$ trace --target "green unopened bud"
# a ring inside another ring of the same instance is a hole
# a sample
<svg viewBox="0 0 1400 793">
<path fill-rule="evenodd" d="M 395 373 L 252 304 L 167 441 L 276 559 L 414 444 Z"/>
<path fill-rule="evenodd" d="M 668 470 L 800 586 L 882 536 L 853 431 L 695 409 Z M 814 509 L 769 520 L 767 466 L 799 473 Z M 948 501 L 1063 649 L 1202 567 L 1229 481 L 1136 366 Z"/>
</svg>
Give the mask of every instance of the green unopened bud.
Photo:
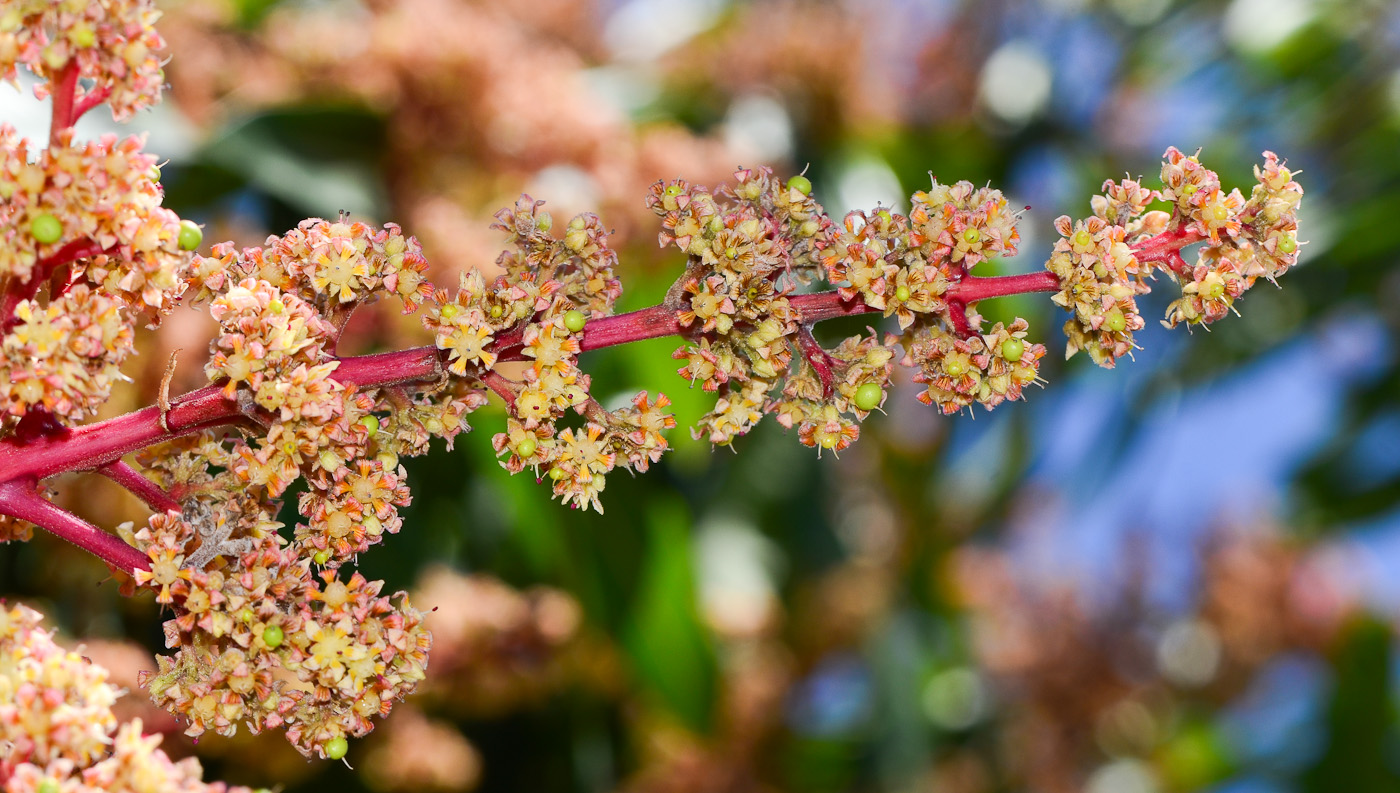
<svg viewBox="0 0 1400 793">
<path fill-rule="evenodd" d="M 321 468 L 329 472 L 333 472 L 342 466 L 342 461 L 336 453 L 328 449 L 321 452 L 318 458 L 318 462 Z"/>
<path fill-rule="evenodd" d="M 382 451 L 376 456 L 376 460 L 380 462 L 382 466 L 385 470 L 393 470 L 397 468 L 398 464 L 398 456 L 394 453 L 390 451 Z"/>
<path fill-rule="evenodd" d="M 367 433 L 370 438 L 374 438 L 377 434 L 380 428 L 380 422 L 377 416 L 371 415 L 366 415 L 359 420 L 359 424 L 365 427 Z"/>
<path fill-rule="evenodd" d="M 858 388 L 853 401 L 856 407 L 863 411 L 871 411 L 880 404 L 884 397 L 884 390 L 876 383 L 865 383 Z"/>
<path fill-rule="evenodd" d="M 199 226 L 190 220 L 181 220 L 177 241 L 179 248 L 186 251 L 192 251 L 199 247 L 203 238 L 203 233 Z"/>
<path fill-rule="evenodd" d="M 96 42 L 96 38 L 95 31 L 89 26 L 83 23 L 79 23 L 71 28 L 69 32 L 70 41 L 77 47 L 82 48 L 89 48 L 95 46 Z"/>
<path fill-rule="evenodd" d="M 325 744 L 324 749 L 325 755 L 328 759 L 337 760 L 344 758 L 348 751 L 348 741 L 343 737 L 336 737 Z"/>
<path fill-rule="evenodd" d="M 543 231 L 551 230 L 553 223 L 552 215 L 546 211 L 538 214 L 535 221 L 537 228 Z"/>
<path fill-rule="evenodd" d="M 45 213 L 37 216 L 30 222 L 30 233 L 36 241 L 42 244 L 51 244 L 56 242 L 62 237 L 63 229 L 61 221 L 52 214 Z"/>
</svg>

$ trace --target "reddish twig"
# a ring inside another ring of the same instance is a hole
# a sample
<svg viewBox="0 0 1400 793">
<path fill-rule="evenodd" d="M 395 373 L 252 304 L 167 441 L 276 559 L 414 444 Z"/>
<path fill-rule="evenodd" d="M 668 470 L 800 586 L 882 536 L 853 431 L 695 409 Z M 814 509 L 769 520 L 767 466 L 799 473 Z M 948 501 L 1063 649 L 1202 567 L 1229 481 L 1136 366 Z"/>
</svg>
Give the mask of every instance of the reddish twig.
<svg viewBox="0 0 1400 793">
<path fill-rule="evenodd" d="M 102 88 L 89 92 L 76 102 L 73 109 L 72 122 L 74 124 L 87 112 L 106 101 L 110 94 L 110 88 L 105 86 Z"/>
<path fill-rule="evenodd" d="M 0 513 L 32 523 L 70 542 L 97 557 L 111 566 L 126 573 L 151 568 L 146 556 L 117 537 L 101 530 L 43 498 L 38 492 L 35 479 L 14 479 L 0 483 Z"/>
<path fill-rule="evenodd" d="M 1167 230 L 1133 246 L 1134 254 L 1140 262 L 1159 265 L 1179 275 L 1184 275 L 1190 266 L 1179 253 L 1181 249 L 1206 239 L 1195 231 L 1188 228 L 1181 228 L 1176 230 Z"/>
<path fill-rule="evenodd" d="M 78 260 L 106 253 L 114 252 L 115 246 L 105 249 L 93 240 L 84 238 L 67 243 L 51 255 L 40 260 L 33 266 L 29 279 L 25 281 L 12 281 L 0 301 L 0 320 L 7 331 L 15 325 L 14 310 L 22 301 L 34 298 L 39 288 L 57 272 L 58 268 Z"/>
<path fill-rule="evenodd" d="M 246 418 L 237 401 L 225 398 L 222 385 L 215 384 L 122 416 L 92 424 L 33 435 L 19 433 L 0 440 L 0 512 L 25 519 L 81 546 L 111 564 L 126 570 L 147 567 L 145 557 L 115 537 L 102 532 L 37 495 L 35 482 L 65 472 L 96 470 L 120 483 L 156 509 L 180 508 L 173 498 L 120 460 L 127 453 L 205 429 L 237 423 Z M 367 389 L 430 383 L 443 376 L 442 352 L 427 346 L 400 351 L 339 359 L 335 379 Z M 663 305 L 590 321 L 580 345 L 584 351 L 682 333 L 673 307 Z M 965 303 L 1005 295 L 1059 289 L 1054 277 L 1049 272 L 989 278 L 967 277 L 949 287 L 949 298 Z M 875 311 L 860 300 L 843 300 L 837 291 L 792 296 L 790 300 L 805 324 Z M 520 341 L 523 330 L 514 330 L 498 338 L 499 361 L 526 361 Z M 504 398 L 513 399 L 514 393 L 507 382 L 494 382 L 492 371 L 482 380 Z M 810 362 L 813 358 L 808 348 L 816 343 L 809 332 L 798 337 Z M 813 363 L 829 389 L 830 365 L 824 371 L 817 361 Z"/>
<path fill-rule="evenodd" d="M 833 390 L 834 374 L 831 358 L 815 339 L 811 331 L 811 326 L 803 324 L 797 332 L 798 345 L 805 359 L 817 374 L 822 384 L 824 399 L 830 399 Z"/>
<path fill-rule="evenodd" d="M 947 313 L 955 335 L 962 339 L 967 339 L 977 334 L 977 330 L 972 327 L 967 316 L 967 304 L 959 299 L 947 300 L 948 308 Z"/>
<path fill-rule="evenodd" d="M 482 381 L 507 403 L 507 405 L 513 406 L 517 397 L 517 393 L 511 381 L 494 370 L 489 370 L 482 377 Z"/>
<path fill-rule="evenodd" d="M 163 512 L 181 512 L 182 508 L 178 501 L 156 484 L 147 478 L 122 459 L 97 468 L 98 472 L 120 485 L 139 498 L 153 510 Z"/>
<path fill-rule="evenodd" d="M 79 72 L 77 61 L 70 59 L 52 79 L 52 94 L 50 146 L 59 146 L 61 133 L 71 128 L 77 120 L 76 106 Z"/>
</svg>

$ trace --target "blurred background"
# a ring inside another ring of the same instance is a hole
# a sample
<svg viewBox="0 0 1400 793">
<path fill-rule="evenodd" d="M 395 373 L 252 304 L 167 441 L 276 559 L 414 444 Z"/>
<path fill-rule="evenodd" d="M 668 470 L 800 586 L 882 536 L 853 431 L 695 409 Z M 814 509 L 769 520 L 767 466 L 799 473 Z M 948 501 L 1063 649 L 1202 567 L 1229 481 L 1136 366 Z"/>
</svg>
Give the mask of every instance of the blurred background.
<svg viewBox="0 0 1400 793">
<path fill-rule="evenodd" d="M 160 28 L 170 43 L 169 100 L 127 126 L 164 158 L 168 206 L 206 225 L 205 240 L 255 244 L 311 215 L 397 221 L 423 241 L 440 285 L 471 266 L 491 269 L 502 244 L 489 216 L 525 190 L 558 213 L 597 210 L 622 254 L 626 310 L 656 303 L 683 263 L 659 248 L 642 195 L 654 180 L 681 176 L 713 187 L 740 164 L 807 172 L 829 212 L 906 202 L 930 177 L 994 184 L 1024 206 L 1022 255 L 982 266 L 1003 274 L 1041 267 L 1059 214 L 1083 215 L 1103 179 L 1155 174 L 1168 144 L 1192 151 L 1247 193 L 1261 150 L 1273 149 L 1302 171 L 1304 262 L 1276 288 L 1257 286 L 1213 332 L 1143 331 L 1136 359 L 1111 372 L 1060 359 L 1062 314 L 1043 296 L 983 304 L 989 320 L 1028 317 L 1034 340 L 1047 342 L 1046 389 L 993 412 L 944 419 L 900 387 L 840 460 L 817 457 L 769 420 L 728 453 L 690 440 L 684 427 L 709 407 L 675 375 L 669 339 L 586 355 L 600 399 L 659 389 L 676 401 L 675 451 L 644 477 L 612 476 L 602 516 L 563 509 L 530 476 L 508 477 L 487 442 L 505 423 L 497 406 L 474 415 L 475 433 L 408 465 L 415 498 L 401 534 L 362 557 L 362 570 L 435 610 L 429 681 L 341 763 L 306 762 L 277 734 L 190 742 L 136 690 L 122 702 L 178 754 L 199 754 L 210 777 L 295 791 L 416 791 L 879 791 L 1087 793 L 1389 791 L 1399 788 L 1400 374 L 1400 6 L 1380 0 L 759 0 L 318 0 L 169 0 Z M 0 549 L 0 595 L 33 603 L 130 689 L 161 646 L 160 614 L 149 597 L 122 600 L 99 564 L 46 535 Z M 185 347 L 175 390 L 201 386 L 208 318 L 183 309 L 145 343 L 110 413 L 151 403 L 170 350 Z M 55 483 L 61 497 L 104 526 L 145 517 L 137 504 L 93 476 Z M 416 319 L 365 311 L 355 324 L 357 352 L 424 344 Z M 2 91 L 0 114 L 34 137 L 46 135 L 47 109 L 25 94 Z M 115 128 L 99 109 L 79 127 L 84 136 Z M 1161 313 L 1170 295 L 1154 294 L 1143 313 Z"/>
</svg>

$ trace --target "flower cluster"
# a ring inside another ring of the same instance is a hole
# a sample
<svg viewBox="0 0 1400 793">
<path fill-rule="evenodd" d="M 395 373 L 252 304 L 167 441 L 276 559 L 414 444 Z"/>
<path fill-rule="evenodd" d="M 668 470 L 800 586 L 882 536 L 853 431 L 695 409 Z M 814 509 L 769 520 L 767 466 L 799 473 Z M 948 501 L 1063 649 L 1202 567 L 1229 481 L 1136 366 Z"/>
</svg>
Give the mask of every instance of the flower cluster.
<svg viewBox="0 0 1400 793">
<path fill-rule="evenodd" d="M 383 585 L 353 574 L 343 582 L 335 570 L 402 526 L 398 511 L 410 501 L 399 456 L 425 453 L 432 437 L 453 438 L 466 428 L 462 417 L 485 399 L 465 380 L 426 393 L 399 387 L 364 388 L 338 378 L 341 362 L 334 352 L 343 323 L 359 304 L 392 294 L 411 312 L 430 291 L 417 243 L 392 226 L 377 229 L 361 223 L 310 220 L 288 235 L 239 252 L 223 244 L 194 264 L 196 299 L 207 300 L 220 329 L 206 373 L 251 422 L 245 438 L 209 430 L 146 449 L 138 460 L 158 486 L 183 502 L 183 513 L 157 514 L 128 540 L 150 558 L 150 569 L 136 572 L 135 583 L 157 589 L 157 600 L 176 605 L 178 616 L 166 624 L 167 644 L 176 651 L 146 683 L 157 703 L 186 719 L 192 736 L 210 730 L 230 735 L 241 722 L 253 731 L 281 727 L 300 751 L 334 757 L 344 756 L 347 736 L 361 735 L 422 679 L 429 639 L 416 609 L 378 594 Z M 280 496 L 299 478 L 308 486 L 296 503 L 304 520 L 288 539 L 279 533 Z"/>
<path fill-rule="evenodd" d="M 399 512 L 411 499 L 401 460 L 468 430 L 464 418 L 495 393 L 509 413 L 492 446 L 512 474 L 530 469 L 567 504 L 599 510 L 607 475 L 619 466 L 644 472 L 668 449 L 669 399 L 644 391 L 612 411 L 595 400 L 578 358 L 584 350 L 662 335 L 681 335 L 679 375 L 718 398 L 693 433 L 726 446 L 770 413 L 810 448 L 839 453 L 859 436 L 859 423 L 884 404 L 896 361 L 913 369 L 920 399 L 948 413 L 1022 398 L 1045 353 L 1021 318 L 984 328 L 976 304 L 988 298 L 1042 290 L 1070 312 L 1069 347 L 1108 367 L 1133 348 L 1132 334 L 1144 325 L 1135 300 L 1156 268 L 1185 284 L 1168 311 L 1166 324 L 1214 322 L 1260 276 L 1273 280 L 1297 262 L 1296 211 L 1302 190 L 1270 152 L 1248 201 L 1193 158 L 1169 149 L 1160 193 L 1131 180 L 1107 183 L 1084 221 L 1061 218 L 1047 272 L 995 278 L 972 275 L 977 264 L 1018 251 L 1017 215 L 999 191 L 961 182 L 914 193 L 908 216 L 879 208 L 832 221 L 801 174 L 782 183 L 767 169 L 742 169 L 715 191 L 681 180 L 656 182 L 645 203 L 661 220 L 660 244 L 682 250 L 688 263 L 660 305 L 618 317 L 617 257 L 599 217 L 582 213 L 561 226 L 529 195 L 495 216 L 509 243 L 490 277 L 478 269 L 462 274 L 456 292 L 433 289 L 419 244 L 396 226 L 314 218 L 256 248 L 215 245 L 208 257 L 191 257 L 202 241 L 199 228 L 163 208 L 158 169 L 138 138 L 74 144 L 71 125 L 101 100 L 120 118 L 160 97 L 155 14 L 146 0 L 20 1 L 0 10 L 0 78 L 31 68 L 54 99 L 50 146 L 36 153 L 8 127 L 0 127 L 0 303 L 0 439 L 65 461 L 46 468 L 7 452 L 11 476 L 0 483 L 0 540 L 25 538 L 31 520 L 95 552 L 120 572 L 127 592 L 143 586 L 175 614 L 164 626 L 169 655 L 143 681 L 157 703 L 185 720 L 190 735 L 281 728 L 303 754 L 335 758 L 423 679 L 430 639 L 421 612 L 345 566 L 403 526 Z M 4 789 L 43 792 L 154 785 L 153 790 L 200 790 L 191 767 L 172 765 L 132 726 L 112 738 L 111 691 L 89 665 L 48 649 L 29 612 L 0 613 L 0 738 L 19 750 L 0 762 Z M 204 390 L 171 400 L 164 384 L 157 406 L 72 433 L 60 425 L 90 416 L 107 398 L 140 320 L 154 325 L 187 291 L 217 322 Z M 119 527 L 120 543 L 46 500 L 40 481 L 62 471 L 97 469 L 140 497 L 156 512 L 142 527 Z M 434 343 L 419 349 L 350 357 L 337 348 L 356 309 L 390 295 L 420 318 Z M 551 655 L 573 636 L 578 614 L 556 603 L 522 612 L 511 646 L 530 642 Z M 897 335 L 869 331 L 825 347 L 813 330 L 825 319 L 876 312 L 894 318 Z M 299 522 L 284 533 L 281 500 L 297 482 Z M 798 293 L 815 280 L 834 289 Z M 1195 265 L 1179 252 L 1201 245 Z M 121 458 L 137 449 L 137 470 Z M 1160 198 L 1172 211 L 1147 211 Z"/>
<path fill-rule="evenodd" d="M 1110 368 L 1134 348 L 1133 333 L 1144 326 L 1135 297 L 1150 291 L 1146 282 L 1157 268 L 1182 284 L 1182 296 L 1169 305 L 1164 325 L 1211 323 L 1232 311 L 1235 300 L 1261 276 L 1272 281 L 1296 264 L 1298 252 L 1296 212 L 1303 190 L 1273 152 L 1264 152 L 1265 164 L 1255 169 L 1257 183 L 1248 201 L 1236 190 L 1224 193 L 1217 173 L 1173 147 L 1167 150 L 1161 174 L 1163 189 L 1154 192 L 1133 180 L 1104 182 L 1103 193 L 1091 199 L 1094 216 L 1076 222 L 1065 216 L 1055 221 L 1060 238 L 1046 266 L 1059 280 L 1060 290 L 1052 299 L 1074 315 L 1065 325 L 1068 355 L 1084 349 L 1096 364 Z M 1179 251 L 1199 242 L 1196 263 L 1188 263 Z M 1170 211 L 1147 211 L 1159 199 L 1168 203 Z"/>
<path fill-rule="evenodd" d="M 1071 225 L 1071 219 L 1064 215 L 1056 220 L 1056 229 L 1061 235 L 1046 266 L 1058 278 L 1061 289 L 1051 300 L 1075 315 L 1065 325 L 1067 358 L 1084 349 L 1096 364 L 1112 369 L 1119 357 L 1129 354 L 1134 347 L 1131 334 L 1145 326 L 1136 302 L 1136 296 L 1149 290 L 1143 279 L 1150 268 L 1141 264 L 1127 241 L 1128 227 L 1096 215 Z M 1142 224 L 1137 218 L 1143 211 L 1139 204 L 1117 205 L 1096 201 L 1096 208 L 1112 212 L 1122 222 Z M 1137 185 L 1129 180 L 1120 185 L 1109 181 L 1103 186 L 1106 193 L 1136 189 Z"/>
<path fill-rule="evenodd" d="M 372 729 L 371 718 L 387 713 L 393 701 L 404 696 L 423 679 L 430 637 L 422 626 L 422 615 L 401 594 L 399 603 L 379 594 L 383 582 L 369 582 L 357 573 L 342 581 L 329 569 L 315 577 L 296 547 L 285 547 L 267 513 L 245 499 L 228 498 L 216 510 L 191 505 L 184 515 L 158 514 L 131 539 L 151 557 L 151 570 L 137 572 L 136 583 L 159 587 L 158 601 L 177 603 L 179 616 L 165 623 L 166 641 L 176 654 L 158 658 L 158 671 L 142 679 L 156 703 L 187 720 L 187 733 L 196 736 L 208 730 L 231 736 L 241 721 L 252 731 L 281 727 L 301 752 L 337 758 L 346 752 L 345 737 L 363 735 Z M 211 564 L 216 552 L 233 554 L 230 565 Z"/>
<path fill-rule="evenodd" d="M 154 156 L 142 152 L 140 139 L 110 136 L 79 146 L 71 143 L 71 131 L 60 131 L 55 144 L 30 157 L 29 144 L 9 127 L 0 125 L 4 154 L 0 156 L 0 273 L 11 281 L 12 315 L 5 319 L 0 347 L 9 365 L 0 377 L 0 399 L 12 419 L 37 408 L 66 422 L 81 421 L 105 401 L 130 351 L 135 323 L 156 324 L 180 296 L 198 229 L 161 206 L 162 192 L 154 177 Z M 33 299 L 42 286 L 52 284 L 47 305 Z"/>
<path fill-rule="evenodd" d="M 63 88 L 55 86 L 65 81 L 82 86 L 82 92 L 74 100 L 89 105 L 107 102 L 116 120 L 124 121 L 138 110 L 159 102 L 164 76 L 159 52 L 166 45 L 153 26 L 160 14 L 152 0 L 12 0 L 0 13 L 0 79 L 15 82 L 20 64 L 45 81 L 35 88 L 40 98 Z"/>
<path fill-rule="evenodd" d="M 161 736 L 144 736 L 139 719 L 119 726 L 111 708 L 120 692 L 107 681 L 107 671 L 76 652 L 63 650 L 40 626 L 41 615 L 25 606 L 0 607 L 0 747 L 0 788 L 9 793 L 97 793 L 101 791 L 138 790 L 153 793 L 219 793 L 248 790 L 200 782 L 201 770 L 197 760 L 189 759 L 175 763 L 159 747 Z"/>
<path fill-rule="evenodd" d="M 937 405 L 947 415 L 977 403 L 992 408 L 1004 401 L 1021 399 L 1023 387 L 1038 380 L 1038 361 L 1046 353 L 1043 344 L 1026 344 L 1028 322 L 1018 318 L 1009 328 L 997 322 L 989 333 L 962 338 L 934 326 L 923 326 L 911 339 L 904 364 L 920 368 L 913 380 L 928 387 L 917 396 L 924 404 Z"/>
</svg>

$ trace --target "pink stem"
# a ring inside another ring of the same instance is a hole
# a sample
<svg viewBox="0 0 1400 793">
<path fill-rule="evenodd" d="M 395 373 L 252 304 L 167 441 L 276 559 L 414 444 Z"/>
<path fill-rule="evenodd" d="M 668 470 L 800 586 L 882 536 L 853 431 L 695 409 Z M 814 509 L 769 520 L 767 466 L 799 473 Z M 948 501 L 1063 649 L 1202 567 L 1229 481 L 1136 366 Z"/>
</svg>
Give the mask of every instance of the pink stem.
<svg viewBox="0 0 1400 793">
<path fill-rule="evenodd" d="M 120 459 L 97 469 L 97 471 L 123 487 L 139 498 L 153 510 L 160 512 L 182 512 L 182 506 L 169 494 L 126 462 Z"/>
<path fill-rule="evenodd" d="M 38 261 L 32 269 L 30 277 L 27 281 L 12 284 L 0 300 L 0 322 L 7 331 L 15 325 L 14 312 L 20 302 L 34 297 L 42 284 L 48 281 L 57 268 L 75 261 L 105 253 L 113 253 L 116 246 L 104 249 L 92 239 L 83 238 L 69 242 L 50 255 Z"/>
<path fill-rule="evenodd" d="M 75 104 L 79 75 L 79 70 L 76 60 L 71 60 L 53 77 L 50 139 L 50 147 L 59 145 L 60 134 L 71 128 L 76 121 Z"/>
<path fill-rule="evenodd" d="M 498 372 L 490 370 L 482 378 L 483 382 L 504 401 L 509 406 L 513 406 L 517 397 L 517 394 L 510 381 Z"/>
<path fill-rule="evenodd" d="M 112 567 L 127 573 L 137 570 L 150 570 L 150 563 L 146 556 L 117 537 L 103 531 L 55 505 L 38 494 L 35 481 L 31 479 L 15 479 L 0 483 L 0 513 L 32 523 L 68 541 L 99 558 Z"/>
<path fill-rule="evenodd" d="M 224 397 L 221 385 L 210 385 L 173 399 L 166 417 L 168 430 L 160 426 L 160 408 L 152 406 L 117 417 L 25 441 L 13 437 L 0 439 L 0 482 L 26 477 L 41 479 L 69 471 L 93 470 L 148 446 L 212 427 L 233 423 L 244 418 L 235 402 Z M 443 372 L 438 350 L 426 346 L 398 351 L 340 359 L 335 379 L 367 389 L 436 380 Z M 587 350 L 680 333 L 681 329 L 672 310 L 659 306 L 591 321 L 580 346 Z M 1037 273 L 989 278 L 968 277 L 950 288 L 948 295 L 971 301 L 1031 291 L 1053 291 L 1058 288 L 1051 273 Z M 789 299 L 805 324 L 875 311 L 860 301 L 845 301 L 833 291 L 795 296 Z M 519 348 L 518 336 L 507 334 L 500 337 L 500 361 L 527 360 Z"/>
<path fill-rule="evenodd" d="M 1197 232 L 1188 228 L 1181 228 L 1174 230 L 1167 230 L 1133 246 L 1134 253 L 1140 262 L 1159 265 L 1183 276 L 1190 267 L 1180 254 L 1182 248 L 1206 239 Z"/>
<path fill-rule="evenodd" d="M 967 304 L 961 300 L 948 300 L 948 317 L 953 327 L 953 331 L 960 339 L 967 339 L 977 334 L 977 330 L 972 327 L 967 316 Z"/>
<path fill-rule="evenodd" d="M 798 346 L 805 359 L 813 368 L 822 383 L 824 399 L 830 399 L 833 389 L 834 375 L 831 358 L 815 339 L 811 331 L 811 325 L 804 325 L 799 328 L 797 335 Z"/>
<path fill-rule="evenodd" d="M 106 101 L 110 94 L 110 87 L 105 87 L 95 90 L 85 95 L 77 101 L 72 112 L 72 123 L 76 123 L 86 112 Z"/>
</svg>

